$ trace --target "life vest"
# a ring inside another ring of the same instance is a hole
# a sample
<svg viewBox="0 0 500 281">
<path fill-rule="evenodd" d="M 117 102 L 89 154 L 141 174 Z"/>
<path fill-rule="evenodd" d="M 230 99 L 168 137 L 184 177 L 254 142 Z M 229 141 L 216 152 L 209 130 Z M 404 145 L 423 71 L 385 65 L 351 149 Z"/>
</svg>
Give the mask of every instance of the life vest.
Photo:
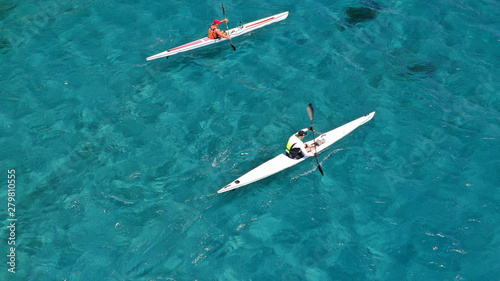
<svg viewBox="0 0 500 281">
<path fill-rule="evenodd" d="M 289 139 L 287 144 L 286 147 L 286 155 L 291 158 L 294 159 L 299 159 L 305 156 L 300 148 L 294 148 L 294 145 L 297 144 L 298 141 L 301 141 L 294 135 L 292 135 Z"/>
<path fill-rule="evenodd" d="M 215 31 L 219 28 L 217 27 L 212 25 L 209 30 L 209 35 L 207 36 L 211 39 L 218 39 L 219 37 L 219 36 Z"/>
</svg>

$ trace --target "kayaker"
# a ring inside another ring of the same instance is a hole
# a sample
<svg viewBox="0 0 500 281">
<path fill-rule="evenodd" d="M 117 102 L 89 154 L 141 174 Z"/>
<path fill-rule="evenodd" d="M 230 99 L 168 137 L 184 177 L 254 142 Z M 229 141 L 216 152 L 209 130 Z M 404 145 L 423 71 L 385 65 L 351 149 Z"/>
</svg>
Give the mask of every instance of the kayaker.
<svg viewBox="0 0 500 281">
<path fill-rule="evenodd" d="M 307 131 L 314 130 L 312 127 L 310 127 L 301 130 L 294 134 L 290 137 L 286 146 L 286 155 L 293 159 L 299 159 L 305 156 L 315 156 L 314 148 L 322 144 L 322 140 L 318 140 L 314 144 L 310 145 L 305 144 L 302 142 L 303 138 L 307 135 Z"/>
<path fill-rule="evenodd" d="M 225 31 L 221 31 L 218 26 L 225 21 L 227 24 L 228 20 L 226 17 L 223 21 L 219 21 L 218 19 L 215 19 L 209 30 L 208 35 L 209 38 L 212 39 L 225 38 L 230 39 L 230 38 Z"/>
</svg>

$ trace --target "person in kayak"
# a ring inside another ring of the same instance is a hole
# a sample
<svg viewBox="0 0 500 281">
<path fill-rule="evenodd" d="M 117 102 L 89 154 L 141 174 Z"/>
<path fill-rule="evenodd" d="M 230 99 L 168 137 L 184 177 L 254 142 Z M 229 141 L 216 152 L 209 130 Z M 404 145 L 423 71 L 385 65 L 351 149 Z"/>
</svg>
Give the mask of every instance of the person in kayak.
<svg viewBox="0 0 500 281">
<path fill-rule="evenodd" d="M 224 22 L 228 22 L 228 20 L 227 18 L 222 21 L 220 21 L 217 19 L 215 19 L 209 30 L 208 35 L 209 38 L 212 39 L 225 38 L 230 39 L 230 38 L 225 31 L 221 31 L 218 26 L 222 23 Z"/>
<path fill-rule="evenodd" d="M 307 135 L 307 131 L 314 130 L 311 126 L 310 128 L 306 128 L 301 130 L 294 134 L 290 137 L 286 146 L 286 155 L 293 159 L 299 159 L 305 156 L 315 156 L 315 153 L 313 153 L 315 147 L 319 146 L 323 143 L 322 140 L 317 140 L 314 144 L 310 145 L 305 144 L 302 142 L 303 138 Z"/>
</svg>

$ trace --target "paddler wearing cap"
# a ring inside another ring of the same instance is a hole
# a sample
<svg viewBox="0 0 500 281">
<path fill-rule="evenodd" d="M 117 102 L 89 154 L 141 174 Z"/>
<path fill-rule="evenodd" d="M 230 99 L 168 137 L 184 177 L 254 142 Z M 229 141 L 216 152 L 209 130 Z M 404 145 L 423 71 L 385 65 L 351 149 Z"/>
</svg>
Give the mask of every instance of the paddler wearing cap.
<svg viewBox="0 0 500 281">
<path fill-rule="evenodd" d="M 218 26 L 225 21 L 227 24 L 228 20 L 226 17 L 223 21 L 219 21 L 218 19 L 215 19 L 209 30 L 208 35 L 209 38 L 212 39 L 225 38 L 230 39 L 230 38 L 225 31 L 221 31 Z"/>
<path fill-rule="evenodd" d="M 286 146 L 286 155 L 293 159 L 299 159 L 305 156 L 315 156 L 315 153 L 313 153 L 314 148 L 322 144 L 322 140 L 317 140 L 314 144 L 310 145 L 305 144 L 302 142 L 303 138 L 307 135 L 308 130 L 314 131 L 314 127 L 310 127 L 301 130 L 294 134 L 290 137 Z"/>
</svg>

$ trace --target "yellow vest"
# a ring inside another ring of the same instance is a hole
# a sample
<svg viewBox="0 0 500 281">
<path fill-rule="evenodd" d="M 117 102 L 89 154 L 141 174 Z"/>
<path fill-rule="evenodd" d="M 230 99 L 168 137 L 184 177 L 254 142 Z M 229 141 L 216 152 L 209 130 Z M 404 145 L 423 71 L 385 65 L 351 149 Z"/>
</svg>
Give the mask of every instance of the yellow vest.
<svg viewBox="0 0 500 281">
<path fill-rule="evenodd" d="M 287 144 L 286 147 L 286 153 L 289 154 L 290 152 L 290 151 L 295 144 L 299 141 L 301 140 L 299 139 L 294 135 L 292 135 L 289 139 Z"/>
</svg>

